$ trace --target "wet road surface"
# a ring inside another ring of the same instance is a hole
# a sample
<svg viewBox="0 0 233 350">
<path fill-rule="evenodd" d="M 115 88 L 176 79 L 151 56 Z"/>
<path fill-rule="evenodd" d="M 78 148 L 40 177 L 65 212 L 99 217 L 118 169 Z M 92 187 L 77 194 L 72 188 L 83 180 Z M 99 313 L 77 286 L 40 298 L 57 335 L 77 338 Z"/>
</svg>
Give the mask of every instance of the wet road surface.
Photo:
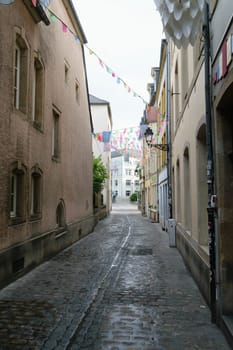
<svg viewBox="0 0 233 350">
<path fill-rule="evenodd" d="M 114 205 L 112 214 L 97 225 L 94 232 L 58 255 L 0 291 L 0 349 L 32 349 L 58 350 L 62 349 L 85 350 L 224 350 L 229 348 L 221 332 L 210 320 L 210 312 L 197 287 L 186 268 L 177 250 L 169 247 L 167 233 L 162 231 L 159 224 L 152 223 L 138 212 L 135 205 L 117 201 Z"/>
</svg>

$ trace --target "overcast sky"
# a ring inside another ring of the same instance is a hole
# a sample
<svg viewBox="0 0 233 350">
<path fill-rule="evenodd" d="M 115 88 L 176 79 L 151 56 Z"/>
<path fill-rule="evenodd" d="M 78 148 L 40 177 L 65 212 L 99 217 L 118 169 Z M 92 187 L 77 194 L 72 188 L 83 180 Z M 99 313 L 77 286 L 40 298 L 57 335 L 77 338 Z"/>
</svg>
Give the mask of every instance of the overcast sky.
<svg viewBox="0 0 233 350">
<path fill-rule="evenodd" d="M 151 72 L 151 68 L 159 66 L 161 40 L 163 36 L 162 25 L 159 14 L 153 0 L 73 0 L 77 9 L 77 13 L 88 41 L 87 46 L 96 53 L 105 64 L 117 74 L 115 78 L 107 72 L 106 68 L 101 66 L 98 59 L 95 55 L 90 55 L 89 50 L 85 48 L 85 54 L 87 67 L 89 91 L 92 95 L 110 102 L 113 120 L 113 129 L 120 129 L 139 125 L 145 105 L 141 99 L 128 92 L 122 83 L 117 84 L 117 77 L 125 81 L 128 86 L 145 100 L 149 101 L 149 95 L 147 91 L 147 83 L 152 82 Z"/>
</svg>

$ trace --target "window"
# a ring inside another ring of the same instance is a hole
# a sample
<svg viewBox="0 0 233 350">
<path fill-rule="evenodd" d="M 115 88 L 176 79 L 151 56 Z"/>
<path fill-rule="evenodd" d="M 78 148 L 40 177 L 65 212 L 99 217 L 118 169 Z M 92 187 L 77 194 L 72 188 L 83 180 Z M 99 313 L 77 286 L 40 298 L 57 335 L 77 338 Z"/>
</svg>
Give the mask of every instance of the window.
<svg viewBox="0 0 233 350">
<path fill-rule="evenodd" d="M 14 74 L 15 74 L 14 81 L 14 105 L 16 109 L 19 109 L 19 101 L 20 83 L 20 59 L 21 51 L 20 53 L 20 48 L 16 43 L 15 53 L 15 57 Z"/>
<path fill-rule="evenodd" d="M 14 61 L 14 106 L 16 110 L 20 110 L 21 112 L 26 113 L 27 111 L 27 105 L 28 83 L 28 50 L 27 45 L 24 39 L 17 33 L 16 36 L 15 49 L 14 56 L 15 54 Z"/>
<path fill-rule="evenodd" d="M 16 211 L 17 193 L 17 178 L 16 174 L 12 174 L 11 179 L 11 185 L 10 202 L 10 215 L 11 217 L 15 217 L 16 215 Z"/>
<path fill-rule="evenodd" d="M 69 80 L 69 76 L 70 64 L 69 66 L 68 62 L 65 61 L 64 71 L 65 77 L 65 83 L 68 84 Z"/>
<path fill-rule="evenodd" d="M 44 75 L 44 71 L 43 66 L 41 62 L 38 58 L 35 58 L 34 63 L 33 79 L 32 96 L 32 119 L 34 123 L 34 126 L 41 128 L 42 127 L 43 99 L 43 95 Z"/>
<path fill-rule="evenodd" d="M 139 181 L 137 180 L 135 180 L 135 186 L 139 186 Z"/>
<path fill-rule="evenodd" d="M 41 185 L 42 173 L 40 169 L 39 170 L 37 166 L 33 169 L 31 176 L 31 201 L 30 214 L 32 218 L 36 218 L 40 217 L 41 213 Z"/>
<path fill-rule="evenodd" d="M 75 85 L 75 97 L 77 102 L 79 103 L 79 97 L 80 93 L 79 84 L 76 80 Z"/>
<path fill-rule="evenodd" d="M 12 221 L 12 223 L 18 223 L 22 222 L 25 218 L 25 205 L 26 201 L 25 194 L 26 193 L 25 186 L 25 178 L 26 170 L 24 166 L 19 162 L 17 162 L 13 167 L 11 172 L 10 179 L 10 217 Z"/>
<path fill-rule="evenodd" d="M 126 196 L 129 197 L 131 193 L 131 191 L 127 190 L 126 192 Z"/>
<path fill-rule="evenodd" d="M 59 119 L 60 117 L 58 113 L 53 109 L 53 119 L 52 136 L 52 158 L 54 159 L 58 159 L 59 157 L 59 151 L 60 153 L 59 146 Z"/>
<path fill-rule="evenodd" d="M 181 48 L 181 64 L 182 68 L 181 81 L 182 102 L 186 99 L 188 90 L 188 82 L 189 84 L 188 77 L 188 49 L 186 48 Z"/>
<path fill-rule="evenodd" d="M 179 120 L 180 106 L 180 102 L 179 98 L 180 94 L 179 74 L 178 66 L 178 62 L 176 62 L 175 71 L 175 75 L 174 80 L 175 78 L 174 85 L 174 90 L 173 94 L 174 98 L 174 104 L 173 108 L 174 112 L 174 125 L 176 128 L 176 125 Z"/>
<path fill-rule="evenodd" d="M 56 212 L 56 223 L 57 229 L 61 229 L 63 230 L 65 226 L 65 206 L 63 200 L 60 200 L 60 201 L 57 207 Z"/>
<path fill-rule="evenodd" d="M 126 180 L 126 186 L 130 186 L 131 184 L 131 180 Z"/>
<path fill-rule="evenodd" d="M 115 180 L 115 186 L 118 186 L 118 180 Z"/>
</svg>

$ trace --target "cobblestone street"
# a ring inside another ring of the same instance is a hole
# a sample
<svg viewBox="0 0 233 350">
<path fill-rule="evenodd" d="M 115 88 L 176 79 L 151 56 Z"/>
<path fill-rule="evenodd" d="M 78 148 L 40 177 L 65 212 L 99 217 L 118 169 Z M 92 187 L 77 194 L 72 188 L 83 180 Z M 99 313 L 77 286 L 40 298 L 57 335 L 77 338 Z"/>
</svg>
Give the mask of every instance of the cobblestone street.
<svg viewBox="0 0 233 350">
<path fill-rule="evenodd" d="M 0 350 L 16 349 L 41 349 L 50 350 L 54 349 L 93 350 L 225 350 L 229 348 L 220 330 L 210 322 L 210 312 L 197 287 L 186 268 L 181 257 L 176 248 L 169 248 L 167 232 L 161 230 L 159 224 L 151 223 L 148 218 L 142 217 L 135 205 L 115 202 L 111 215 L 97 225 L 94 232 L 15 282 L 0 291 Z"/>
</svg>

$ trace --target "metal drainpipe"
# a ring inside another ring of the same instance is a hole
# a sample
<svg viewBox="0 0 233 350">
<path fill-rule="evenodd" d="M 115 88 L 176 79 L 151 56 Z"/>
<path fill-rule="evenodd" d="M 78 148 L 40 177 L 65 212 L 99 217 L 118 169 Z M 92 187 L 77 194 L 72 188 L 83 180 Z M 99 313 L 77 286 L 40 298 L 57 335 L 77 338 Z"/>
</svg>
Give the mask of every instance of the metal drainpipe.
<svg viewBox="0 0 233 350">
<path fill-rule="evenodd" d="M 167 59 L 166 66 L 166 76 L 167 80 L 166 87 L 166 110 L 167 114 L 166 118 L 167 142 L 168 146 L 167 153 L 167 171 L 168 191 L 168 219 L 172 219 L 172 197 L 171 176 L 171 128 L 170 121 L 171 123 L 170 116 L 170 65 L 170 49 L 169 42 L 166 42 L 167 49 L 166 52 Z"/>
<path fill-rule="evenodd" d="M 205 40 L 204 43 L 205 71 L 205 92 L 206 114 L 206 134 L 207 156 L 207 173 L 208 195 L 208 205 L 207 209 L 208 217 L 208 225 L 209 247 L 209 253 L 210 275 L 209 274 L 210 282 L 210 298 L 211 320 L 214 323 L 216 323 L 216 271 L 215 238 L 215 208 L 213 204 L 214 192 L 214 179 L 213 156 L 212 124 L 211 109 L 211 95 L 210 91 L 211 87 L 210 80 L 210 44 L 209 21 L 209 6 L 207 2 L 205 2 L 205 20 L 203 28 L 203 32 Z"/>
</svg>

